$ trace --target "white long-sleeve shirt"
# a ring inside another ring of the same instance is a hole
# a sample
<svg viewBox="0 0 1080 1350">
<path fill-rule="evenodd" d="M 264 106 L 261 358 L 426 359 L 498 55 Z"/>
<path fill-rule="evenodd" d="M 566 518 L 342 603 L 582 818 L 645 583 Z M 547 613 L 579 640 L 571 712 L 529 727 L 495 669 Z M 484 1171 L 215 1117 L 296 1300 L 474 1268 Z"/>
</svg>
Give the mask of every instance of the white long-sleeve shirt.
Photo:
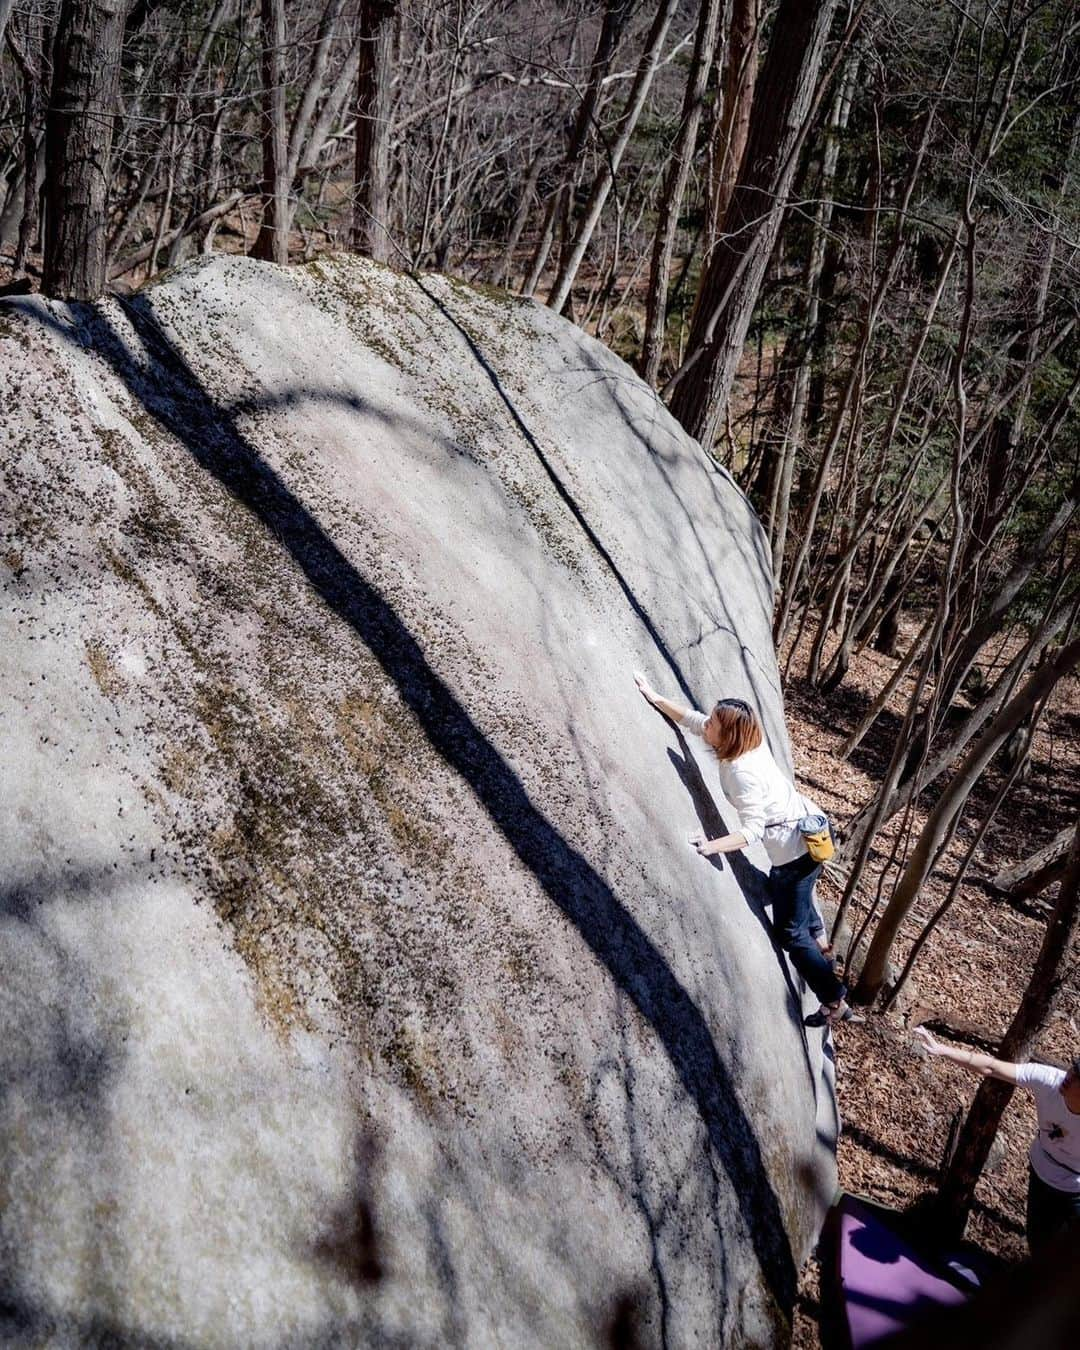
<svg viewBox="0 0 1080 1350">
<path fill-rule="evenodd" d="M 1036 1063 L 1024 1063 L 1017 1066 L 1017 1084 L 1031 1092 L 1035 1100 L 1038 1118 L 1038 1131 L 1032 1143 L 1029 1156 L 1032 1168 L 1040 1179 L 1053 1188 L 1074 1194 L 1080 1193 L 1080 1116 L 1070 1111 L 1059 1091 L 1066 1076 L 1064 1071 Z"/>
<path fill-rule="evenodd" d="M 758 747 L 732 760 L 717 760 L 723 793 L 739 816 L 740 829 L 749 844 L 761 840 L 771 863 L 778 866 L 802 856 L 807 850 L 796 823 L 807 814 L 822 814 L 819 807 L 799 792 L 777 764 L 764 740 Z M 684 716 L 681 724 L 684 729 L 701 737 L 708 719 L 706 714 L 692 710 Z"/>
</svg>

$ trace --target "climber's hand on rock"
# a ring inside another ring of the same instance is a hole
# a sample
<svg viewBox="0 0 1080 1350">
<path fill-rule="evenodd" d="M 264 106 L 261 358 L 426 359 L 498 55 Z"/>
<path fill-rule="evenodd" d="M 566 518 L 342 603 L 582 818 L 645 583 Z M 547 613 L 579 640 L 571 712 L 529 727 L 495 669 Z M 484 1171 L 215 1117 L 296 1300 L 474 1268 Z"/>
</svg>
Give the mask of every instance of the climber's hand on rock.
<svg viewBox="0 0 1080 1350">
<path fill-rule="evenodd" d="M 634 676 L 635 683 L 641 694 L 650 704 L 655 705 L 658 697 L 657 693 L 652 687 L 643 673 L 635 671 Z"/>
</svg>

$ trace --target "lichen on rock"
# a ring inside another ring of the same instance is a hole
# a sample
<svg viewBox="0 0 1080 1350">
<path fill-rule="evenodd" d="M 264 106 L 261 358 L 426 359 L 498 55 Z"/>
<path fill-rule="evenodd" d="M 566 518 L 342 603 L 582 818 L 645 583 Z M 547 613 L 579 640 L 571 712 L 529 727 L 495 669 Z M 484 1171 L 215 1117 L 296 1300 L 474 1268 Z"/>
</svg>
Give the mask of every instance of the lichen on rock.
<svg viewBox="0 0 1080 1350">
<path fill-rule="evenodd" d="M 577 1345 L 603 1338 L 616 1308 L 631 1307 L 641 1343 L 774 1344 L 790 1315 L 795 1273 L 832 1191 L 835 1103 L 820 1043 L 805 1040 L 797 991 L 768 937 L 753 865 L 709 866 L 685 844 L 704 810 L 726 809 L 706 758 L 643 704 L 630 679 L 637 665 L 688 700 L 743 693 L 760 707 L 775 753 L 788 754 L 769 628 L 771 584 L 760 528 L 745 500 L 622 362 L 561 318 L 527 301 L 342 257 L 292 269 L 217 257 L 186 266 L 134 297 L 82 308 L 27 298 L 0 303 L 3 398 L 3 724 L 7 733 L 2 842 L 5 1048 L 0 1102 L 8 1320 L 27 1343 L 339 1344 L 350 1343 Z"/>
</svg>

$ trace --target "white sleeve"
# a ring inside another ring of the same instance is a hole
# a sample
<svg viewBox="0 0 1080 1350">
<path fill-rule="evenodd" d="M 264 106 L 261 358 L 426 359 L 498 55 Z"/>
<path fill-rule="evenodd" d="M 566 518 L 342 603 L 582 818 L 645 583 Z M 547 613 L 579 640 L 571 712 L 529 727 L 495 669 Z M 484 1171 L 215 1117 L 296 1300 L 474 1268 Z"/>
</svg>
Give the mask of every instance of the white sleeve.
<svg viewBox="0 0 1080 1350">
<path fill-rule="evenodd" d="M 1029 1062 L 1016 1065 L 1017 1076 L 1016 1080 L 1018 1085 L 1034 1091 L 1048 1088 L 1052 1090 L 1057 1090 L 1065 1077 L 1064 1071 L 1056 1069 L 1051 1066 L 1043 1064 Z"/>
<path fill-rule="evenodd" d="M 708 719 L 707 715 L 695 710 L 690 710 L 683 715 L 680 725 L 683 729 L 699 737 L 703 736 L 705 725 Z"/>
</svg>

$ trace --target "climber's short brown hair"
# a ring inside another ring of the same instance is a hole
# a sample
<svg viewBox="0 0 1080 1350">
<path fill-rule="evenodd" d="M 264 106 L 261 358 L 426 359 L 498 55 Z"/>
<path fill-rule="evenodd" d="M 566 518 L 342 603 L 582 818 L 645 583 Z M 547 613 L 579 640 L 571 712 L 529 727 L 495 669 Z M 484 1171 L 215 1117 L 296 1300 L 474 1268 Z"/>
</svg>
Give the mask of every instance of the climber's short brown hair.
<svg viewBox="0 0 1080 1350">
<path fill-rule="evenodd" d="M 762 744 L 763 736 L 760 722 L 747 703 L 741 699 L 725 698 L 717 701 L 709 717 L 710 729 L 709 742 L 720 760 L 733 760 Z"/>
</svg>

